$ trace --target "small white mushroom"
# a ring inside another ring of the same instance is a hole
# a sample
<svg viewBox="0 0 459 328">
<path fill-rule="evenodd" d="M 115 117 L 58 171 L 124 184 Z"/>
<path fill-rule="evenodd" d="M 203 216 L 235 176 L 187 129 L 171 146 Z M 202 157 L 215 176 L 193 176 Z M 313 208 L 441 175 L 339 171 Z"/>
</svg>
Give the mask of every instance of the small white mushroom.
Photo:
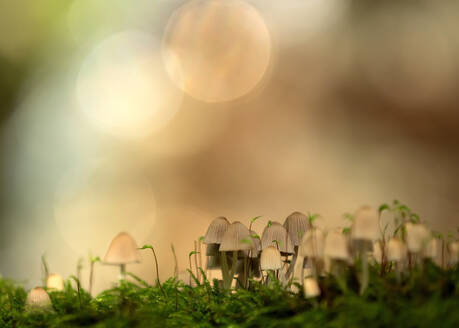
<svg viewBox="0 0 459 328">
<path fill-rule="evenodd" d="M 387 260 L 390 261 L 400 262 L 405 260 L 407 256 L 407 249 L 404 243 L 403 242 L 396 238 L 391 238 L 387 243 Z"/>
<path fill-rule="evenodd" d="M 409 222 L 405 224 L 406 234 L 406 242 L 408 250 L 413 253 L 417 253 L 421 252 L 426 245 L 428 241 L 432 238 L 432 236 L 428 229 L 422 224 L 414 224 Z"/>
<path fill-rule="evenodd" d="M 265 271 L 270 270 L 278 270 L 282 268 L 281 254 L 277 248 L 273 246 L 269 246 L 262 250 L 260 260 L 260 264 L 261 270 Z"/>
<path fill-rule="evenodd" d="M 50 290 L 60 291 L 64 290 L 64 283 L 62 277 L 58 274 L 54 273 L 49 275 L 48 276 L 46 284 L 47 289 Z"/>
<path fill-rule="evenodd" d="M 325 241 L 324 250 L 324 255 L 328 257 L 333 260 L 341 260 L 346 261 L 350 259 L 348 247 L 347 239 L 345 235 L 338 231 L 332 231 L 327 234 Z"/>
<path fill-rule="evenodd" d="M 36 287 L 29 291 L 29 292 L 26 299 L 26 308 L 29 310 L 48 310 L 52 309 L 52 304 L 48 294 L 42 287 Z"/>
<path fill-rule="evenodd" d="M 306 298 L 312 298 L 320 296 L 321 293 L 320 288 L 316 279 L 308 277 L 306 277 L 303 284 L 304 292 Z"/>
<path fill-rule="evenodd" d="M 121 279 L 125 279 L 125 268 L 126 264 L 135 263 L 140 263 L 140 256 L 138 251 L 138 247 L 135 241 L 129 234 L 125 232 L 121 232 L 113 239 L 105 255 L 104 260 L 104 264 L 116 265 L 120 266 Z"/>
</svg>

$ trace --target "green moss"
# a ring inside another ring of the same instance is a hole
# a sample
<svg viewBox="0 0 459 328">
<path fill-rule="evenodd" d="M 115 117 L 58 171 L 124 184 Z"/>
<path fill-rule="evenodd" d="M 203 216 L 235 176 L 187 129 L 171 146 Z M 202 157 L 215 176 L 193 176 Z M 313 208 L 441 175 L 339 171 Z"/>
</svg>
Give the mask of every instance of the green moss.
<svg viewBox="0 0 459 328">
<path fill-rule="evenodd" d="M 331 275 L 320 279 L 322 294 L 317 300 L 304 299 L 303 295 L 290 292 L 275 283 L 267 287 L 253 280 L 248 290 L 240 289 L 233 293 L 220 288 L 214 283 L 206 282 L 192 288 L 171 278 L 163 284 L 164 295 L 157 286 L 150 286 L 139 279 L 134 283 L 122 281 L 118 287 L 103 292 L 93 298 L 82 288 L 79 293 L 68 281 L 63 292 L 49 292 L 54 311 L 42 312 L 28 312 L 24 310 L 26 292 L 23 287 L 8 280 L 0 280 L 0 327 L 184 327 L 210 327 L 215 326 L 238 327 L 413 327 L 459 327 L 459 269 L 443 270 L 427 262 L 422 269 L 417 269 L 399 283 L 392 273 L 384 277 L 378 276 L 379 268 L 371 267 L 369 287 L 363 295 L 359 296 L 354 270 L 349 270 L 347 278 L 348 288 L 344 293 Z"/>
</svg>

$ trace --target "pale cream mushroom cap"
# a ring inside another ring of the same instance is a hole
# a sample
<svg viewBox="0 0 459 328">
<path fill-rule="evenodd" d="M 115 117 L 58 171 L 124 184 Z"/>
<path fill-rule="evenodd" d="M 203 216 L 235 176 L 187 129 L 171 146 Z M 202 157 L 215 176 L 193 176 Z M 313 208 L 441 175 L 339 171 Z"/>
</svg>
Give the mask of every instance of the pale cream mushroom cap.
<svg viewBox="0 0 459 328">
<path fill-rule="evenodd" d="M 60 291 L 64 290 L 64 282 L 62 278 L 59 274 L 54 273 L 48 275 L 46 285 L 47 289 L 52 290 Z"/>
<path fill-rule="evenodd" d="M 304 285 L 303 283 L 304 293 L 306 298 L 312 298 L 320 296 L 321 293 L 317 280 L 313 278 L 309 277 L 308 277 L 304 279 Z"/>
<path fill-rule="evenodd" d="M 450 254 L 450 264 L 454 265 L 458 263 L 459 261 L 459 241 L 455 241 L 450 243 L 449 243 L 448 247 Z"/>
<path fill-rule="evenodd" d="M 292 244 L 291 239 L 286 229 L 280 223 L 276 222 L 272 222 L 271 226 L 266 226 L 262 234 L 261 240 L 261 244 L 262 250 L 270 246 L 277 246 L 275 241 L 277 241 L 280 252 L 290 254 L 294 254 L 294 249 Z"/>
<path fill-rule="evenodd" d="M 356 240 L 365 240 L 372 241 L 376 240 L 379 236 L 379 227 L 378 214 L 377 210 L 368 206 L 363 206 L 356 212 L 354 221 L 352 227 L 352 238 Z"/>
<path fill-rule="evenodd" d="M 293 246 L 298 246 L 301 244 L 301 240 L 307 230 L 308 226 L 308 219 L 306 215 L 300 212 L 295 211 L 286 218 L 283 225 L 287 231 L 290 237 L 291 243 L 292 241 Z"/>
<path fill-rule="evenodd" d="M 248 250 L 252 248 L 251 242 L 245 242 L 251 240 L 250 232 L 247 227 L 240 222 L 236 221 L 229 225 L 227 230 L 224 234 L 220 247 L 219 251 L 229 251 Z"/>
<path fill-rule="evenodd" d="M 425 225 L 421 224 L 414 224 L 409 222 L 405 224 L 406 234 L 406 244 L 409 251 L 413 253 L 417 253 L 421 252 L 426 245 L 428 241 L 433 237 Z"/>
<path fill-rule="evenodd" d="M 223 239 L 223 237 L 228 228 L 230 224 L 228 220 L 224 217 L 216 217 L 210 224 L 204 237 L 203 242 L 203 243 L 208 244 L 221 244 Z"/>
<path fill-rule="evenodd" d="M 325 238 L 324 255 L 331 259 L 340 260 L 349 260 L 350 258 L 347 239 L 341 232 L 337 231 L 330 231 Z"/>
<path fill-rule="evenodd" d="M 278 270 L 282 268 L 281 254 L 277 248 L 273 246 L 268 246 L 262 250 L 260 260 L 260 264 L 261 270 L 265 271 L 268 270 Z"/>
<path fill-rule="evenodd" d="M 310 257 L 319 258 L 323 257 L 324 251 L 325 239 L 325 235 L 323 230 L 318 228 L 314 228 L 308 230 L 304 235 L 298 250 L 298 255 L 305 257 Z"/>
<path fill-rule="evenodd" d="M 104 259 L 104 263 L 109 264 L 115 264 L 117 265 L 133 263 L 140 263 L 140 256 L 138 251 L 138 247 L 135 241 L 129 234 L 125 232 L 121 232 L 113 239 L 105 255 Z"/>
<path fill-rule="evenodd" d="M 394 261 L 399 262 L 404 260 L 407 256 L 407 249 L 404 243 L 398 239 L 396 238 L 391 238 L 387 243 L 386 249 L 387 253 L 387 260 L 390 261 Z"/>
<path fill-rule="evenodd" d="M 41 287 L 36 287 L 29 291 L 29 292 L 26 299 L 26 307 L 29 309 L 50 309 L 52 308 L 52 304 L 49 296 L 47 292 Z"/>
</svg>

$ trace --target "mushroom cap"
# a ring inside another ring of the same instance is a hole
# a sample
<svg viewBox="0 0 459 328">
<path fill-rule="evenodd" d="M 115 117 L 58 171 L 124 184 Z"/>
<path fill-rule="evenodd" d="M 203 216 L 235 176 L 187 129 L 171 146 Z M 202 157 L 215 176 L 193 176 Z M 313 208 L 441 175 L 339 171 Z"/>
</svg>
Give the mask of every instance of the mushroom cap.
<svg viewBox="0 0 459 328">
<path fill-rule="evenodd" d="M 260 260 L 260 264 L 261 270 L 265 271 L 266 270 L 278 270 L 282 268 L 281 254 L 280 253 L 278 249 L 273 246 L 268 246 L 262 250 Z"/>
<path fill-rule="evenodd" d="M 229 225 L 227 230 L 224 234 L 220 247 L 220 251 L 229 251 L 248 250 L 252 248 L 251 242 L 251 237 L 248 228 L 239 221 L 236 221 Z"/>
<path fill-rule="evenodd" d="M 298 255 L 305 257 L 322 258 L 324 253 L 325 235 L 321 229 L 315 228 L 308 230 L 304 235 L 298 250 Z"/>
<path fill-rule="evenodd" d="M 106 254 L 105 253 L 104 262 L 106 264 L 111 264 L 118 265 L 132 263 L 139 263 L 141 258 L 137 249 L 138 247 L 135 241 L 129 234 L 125 232 L 121 232 L 112 240 Z"/>
<path fill-rule="evenodd" d="M 308 277 L 304 279 L 304 285 L 303 283 L 304 293 L 306 298 L 312 298 L 320 296 L 321 293 L 317 280 L 313 278 L 309 277 Z"/>
<path fill-rule="evenodd" d="M 387 243 L 387 260 L 390 261 L 397 261 L 395 262 L 403 261 L 407 256 L 407 249 L 404 243 L 400 240 L 396 238 L 391 238 Z"/>
<path fill-rule="evenodd" d="M 292 241 L 293 246 L 298 246 L 301 244 L 301 240 L 307 230 L 308 226 L 308 219 L 306 215 L 300 212 L 296 211 L 288 216 L 284 222 L 283 226 L 287 231 L 290 237 L 291 243 Z"/>
<path fill-rule="evenodd" d="M 413 253 L 417 253 L 421 251 L 426 245 L 428 241 L 433 237 L 425 225 L 421 224 L 414 224 L 409 222 L 405 224 L 406 234 L 406 242 L 408 250 Z"/>
<path fill-rule="evenodd" d="M 224 217 L 221 216 L 214 219 L 210 224 L 204 237 L 203 242 L 203 243 L 208 244 L 221 244 L 223 239 L 223 237 L 228 228 L 230 224 L 228 220 Z"/>
<path fill-rule="evenodd" d="M 206 251 L 206 256 L 214 256 L 218 255 L 219 249 L 220 244 L 211 243 L 209 244 L 207 244 Z"/>
<path fill-rule="evenodd" d="M 55 290 L 60 291 L 64 290 L 64 283 L 62 277 L 58 274 L 54 273 L 48 275 L 46 285 L 47 289 L 51 290 Z"/>
<path fill-rule="evenodd" d="M 50 298 L 47 292 L 41 287 L 36 287 L 29 291 L 29 292 L 26 299 L 26 306 L 30 309 L 49 309 L 53 306 L 52 305 Z"/>
<path fill-rule="evenodd" d="M 448 248 L 450 253 L 450 263 L 453 265 L 457 264 L 459 261 L 459 241 L 453 241 L 455 242 L 451 242 L 448 244 Z"/>
<path fill-rule="evenodd" d="M 364 240 L 373 241 L 377 239 L 379 234 L 379 223 L 378 214 L 377 210 L 371 207 L 367 206 L 363 206 L 356 212 L 355 217 L 352 228 L 352 238 L 358 240 Z"/>
<path fill-rule="evenodd" d="M 324 251 L 324 255 L 332 259 L 341 260 L 347 260 L 350 258 L 347 239 L 345 235 L 338 231 L 332 231 L 327 234 L 325 240 Z"/>
<path fill-rule="evenodd" d="M 281 224 L 277 222 L 273 222 L 270 226 L 266 226 L 262 234 L 261 241 L 261 247 L 264 251 L 264 249 L 270 246 L 277 246 L 274 241 L 277 241 L 280 252 L 288 254 L 294 254 L 294 249 L 292 244 L 291 239 L 286 229 Z"/>
</svg>

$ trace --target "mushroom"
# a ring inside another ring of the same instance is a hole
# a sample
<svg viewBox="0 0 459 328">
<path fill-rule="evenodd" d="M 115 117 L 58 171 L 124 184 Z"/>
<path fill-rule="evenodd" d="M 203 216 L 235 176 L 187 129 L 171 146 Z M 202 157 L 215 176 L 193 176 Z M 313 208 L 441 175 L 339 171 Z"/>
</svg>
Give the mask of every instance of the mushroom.
<svg viewBox="0 0 459 328">
<path fill-rule="evenodd" d="M 361 261 L 362 271 L 360 286 L 360 294 L 363 294 L 368 285 L 369 280 L 368 257 L 368 252 L 372 250 L 372 242 L 378 238 L 378 227 L 379 229 L 378 220 L 378 212 L 374 209 L 368 206 L 364 206 L 359 209 L 355 215 L 352 228 L 352 236 Z"/>
<path fill-rule="evenodd" d="M 349 253 L 347 240 L 345 235 L 338 231 L 332 231 L 327 234 L 325 239 L 324 250 L 324 255 L 334 260 L 348 261 L 350 257 Z"/>
<path fill-rule="evenodd" d="M 306 298 L 312 298 L 320 296 L 321 293 L 317 280 L 313 278 L 309 277 L 308 277 L 304 279 L 303 287 L 304 289 L 304 293 Z"/>
<path fill-rule="evenodd" d="M 387 243 L 387 260 L 389 261 L 400 262 L 404 261 L 407 255 L 407 251 L 406 247 L 403 242 L 396 238 L 391 238 Z"/>
<path fill-rule="evenodd" d="M 425 258 L 429 258 L 434 261 L 438 259 L 439 247 L 439 240 L 435 238 L 433 238 L 426 244 L 423 255 Z"/>
<path fill-rule="evenodd" d="M 26 308 L 29 310 L 48 310 L 52 309 L 52 304 L 49 296 L 47 292 L 41 287 L 36 287 L 29 291 L 29 292 L 26 299 Z"/>
<path fill-rule="evenodd" d="M 230 224 L 228 220 L 224 217 L 217 217 L 211 222 L 203 239 L 203 243 L 208 244 L 208 250 L 211 244 L 211 249 L 215 249 L 216 245 L 221 244 L 224 235 L 228 228 Z M 212 253 L 207 255 L 213 255 Z"/>
<path fill-rule="evenodd" d="M 306 215 L 300 212 L 296 211 L 289 215 L 284 222 L 283 226 L 287 231 L 289 235 L 290 239 L 294 247 L 300 246 L 302 238 L 308 227 L 308 219 Z"/>
<path fill-rule="evenodd" d="M 55 273 L 48 275 L 46 285 L 47 289 L 50 290 L 60 291 L 64 290 L 64 283 L 62 277 L 58 274 Z"/>
<path fill-rule="evenodd" d="M 314 276 L 316 279 L 319 272 L 319 267 L 322 261 L 324 250 L 325 234 L 321 229 L 317 228 L 312 228 L 307 231 L 303 237 L 300 245 L 298 249 L 298 257 L 294 263 L 294 267 L 293 274 L 295 279 L 301 282 L 304 276 L 303 269 L 306 264 L 305 262 L 305 258 L 309 258 L 313 262 L 314 272 Z"/>
<path fill-rule="evenodd" d="M 119 265 L 120 269 L 121 279 L 125 279 L 126 273 L 126 264 L 135 263 L 140 263 L 140 257 L 137 249 L 138 247 L 135 241 L 129 234 L 125 232 L 121 232 L 113 239 L 107 251 L 104 258 L 104 263 L 111 265 Z"/>
<path fill-rule="evenodd" d="M 450 264 L 454 266 L 455 265 L 459 262 L 459 241 L 455 241 L 448 244 L 448 249 L 450 254 L 449 259 Z"/>
<path fill-rule="evenodd" d="M 374 261 L 379 264 L 383 263 L 382 262 L 383 253 L 382 244 L 380 241 L 375 241 L 373 244 L 373 251 L 371 252 L 371 256 Z"/>
<path fill-rule="evenodd" d="M 426 245 L 427 243 L 432 237 L 429 231 L 424 224 L 416 224 L 409 222 L 405 224 L 406 234 L 406 242 L 409 252 L 414 253 L 420 253 Z"/>
<path fill-rule="evenodd" d="M 224 234 L 220 246 L 221 258 L 222 272 L 224 283 L 225 288 L 230 288 L 234 275 L 236 271 L 236 267 L 238 256 L 238 251 L 243 251 L 253 249 L 252 240 L 248 228 L 240 222 L 236 221 L 229 225 L 227 230 Z M 226 252 L 232 252 L 232 265 L 230 270 L 228 267 Z"/>
<path fill-rule="evenodd" d="M 283 255 L 288 255 L 294 253 L 294 249 L 291 240 L 287 231 L 280 223 L 276 222 L 272 222 L 271 225 L 266 226 L 262 234 L 261 243 L 261 248 L 264 249 L 270 246 L 276 246 Z"/>
<path fill-rule="evenodd" d="M 282 267 L 281 255 L 279 251 L 276 247 L 272 246 L 268 246 L 262 250 L 260 260 L 260 266 L 263 271 L 273 270 L 273 271 L 281 269 Z"/>
</svg>

